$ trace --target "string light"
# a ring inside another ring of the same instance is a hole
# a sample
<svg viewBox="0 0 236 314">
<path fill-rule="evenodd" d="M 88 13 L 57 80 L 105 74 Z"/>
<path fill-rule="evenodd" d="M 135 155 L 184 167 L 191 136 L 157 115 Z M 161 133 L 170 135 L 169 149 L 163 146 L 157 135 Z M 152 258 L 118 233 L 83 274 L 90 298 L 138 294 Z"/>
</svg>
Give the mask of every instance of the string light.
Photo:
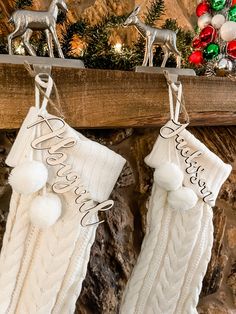
<svg viewBox="0 0 236 314">
<path fill-rule="evenodd" d="M 114 49 L 117 53 L 121 53 L 122 49 L 122 44 L 119 42 L 118 42 L 114 45 Z"/>
<path fill-rule="evenodd" d="M 15 52 L 20 55 L 25 53 L 25 51 L 23 43 L 21 43 L 15 48 Z"/>
</svg>

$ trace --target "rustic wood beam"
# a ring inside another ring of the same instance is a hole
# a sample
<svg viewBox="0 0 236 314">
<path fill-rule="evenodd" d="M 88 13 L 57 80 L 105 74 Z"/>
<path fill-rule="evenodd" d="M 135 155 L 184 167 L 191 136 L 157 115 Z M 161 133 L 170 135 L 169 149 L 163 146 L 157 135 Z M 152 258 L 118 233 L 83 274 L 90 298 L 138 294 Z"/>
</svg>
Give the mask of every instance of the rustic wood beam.
<svg viewBox="0 0 236 314">
<path fill-rule="evenodd" d="M 80 128 L 127 127 L 161 126 L 167 121 L 169 109 L 167 87 L 164 76 L 160 74 L 141 73 L 103 70 L 64 68 L 55 67 L 52 71 L 52 75 L 58 87 L 65 116 L 67 122 L 74 127 Z M 231 125 L 236 124 L 236 83 L 226 78 L 189 77 L 183 76 L 179 78 L 183 84 L 186 106 L 189 113 L 192 125 Z M 30 106 L 34 105 L 34 80 L 29 75 L 23 65 L 0 64 L 0 129 L 10 129 L 19 128 Z"/>
</svg>

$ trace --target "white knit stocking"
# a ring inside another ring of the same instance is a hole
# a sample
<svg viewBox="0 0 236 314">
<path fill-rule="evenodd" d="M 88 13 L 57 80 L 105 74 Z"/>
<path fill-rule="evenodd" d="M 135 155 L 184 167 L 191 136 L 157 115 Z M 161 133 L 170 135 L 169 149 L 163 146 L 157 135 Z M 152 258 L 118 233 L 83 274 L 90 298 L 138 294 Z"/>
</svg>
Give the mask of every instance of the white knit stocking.
<svg viewBox="0 0 236 314">
<path fill-rule="evenodd" d="M 121 314 L 191 314 L 198 313 L 196 309 L 204 275 L 210 258 L 213 241 L 212 206 L 214 206 L 217 195 L 221 186 L 228 176 L 231 170 L 231 166 L 225 164 L 190 133 L 185 129 L 187 125 L 181 125 L 178 121 L 179 104 L 177 100 L 177 108 L 175 114 L 171 105 L 171 120 L 163 127 L 151 153 L 146 157 L 145 162 L 154 169 L 154 182 L 148 207 L 147 222 L 147 230 L 138 259 L 124 293 L 120 310 Z M 179 98 L 183 89 L 180 87 Z"/>
<path fill-rule="evenodd" d="M 62 205 L 62 215 L 56 223 L 47 229 L 40 229 L 32 224 L 29 215 L 29 208 L 32 201 L 38 194 L 42 195 L 40 191 L 28 196 L 19 195 L 13 189 L 7 226 L 0 258 L 0 314 L 26 314 L 73 313 L 76 301 L 80 293 L 82 283 L 86 273 L 91 247 L 94 242 L 98 219 L 97 212 L 104 209 L 99 204 L 105 202 L 110 194 L 124 165 L 125 161 L 122 157 L 105 147 L 88 139 L 68 126 L 57 117 L 48 114 L 44 108 L 43 117 L 48 120 L 39 124 L 40 133 L 37 135 L 30 126 L 36 121 L 42 121 L 39 115 L 43 112 L 37 106 L 31 108 L 20 130 L 17 138 L 7 159 L 7 164 L 13 167 L 21 164 L 22 160 L 29 160 L 30 155 L 47 166 L 49 176 L 44 193 L 54 193 L 54 184 L 58 189 L 67 187 L 74 182 L 78 184 L 61 194 L 57 194 L 60 198 Z M 62 124 L 63 132 L 49 140 L 42 141 L 43 148 L 36 154 L 30 143 L 35 140 L 35 136 L 47 136 L 56 130 L 60 130 Z M 63 166 L 67 172 L 62 173 L 62 165 L 51 165 L 47 161 L 55 162 L 57 156 L 52 153 L 53 149 L 60 152 L 60 156 L 64 156 Z M 69 137 L 70 141 L 67 146 L 56 147 L 60 141 L 67 140 Z M 68 175 L 73 168 L 73 175 L 66 180 L 65 174 Z M 111 202 L 107 202 L 107 208 L 111 207 Z M 77 181 L 73 181 L 75 177 L 78 177 Z M 49 147 L 53 148 L 50 152 Z"/>
</svg>

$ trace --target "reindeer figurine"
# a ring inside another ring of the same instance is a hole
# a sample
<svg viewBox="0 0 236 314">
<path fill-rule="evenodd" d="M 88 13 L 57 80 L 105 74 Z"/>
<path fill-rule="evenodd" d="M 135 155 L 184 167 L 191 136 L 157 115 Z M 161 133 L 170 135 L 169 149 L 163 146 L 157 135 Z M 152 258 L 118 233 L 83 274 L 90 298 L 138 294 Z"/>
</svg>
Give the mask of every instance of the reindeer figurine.
<svg viewBox="0 0 236 314">
<path fill-rule="evenodd" d="M 64 0 L 52 0 L 48 11 L 36 11 L 22 10 L 18 10 L 14 12 L 10 19 L 15 25 L 15 29 L 12 33 L 8 35 L 8 44 L 9 54 L 12 55 L 12 39 L 21 36 L 25 47 L 29 54 L 36 57 L 36 52 L 30 43 L 30 39 L 34 30 L 45 31 L 49 52 L 50 57 L 54 57 L 53 48 L 52 37 L 60 57 L 64 59 L 64 56 L 57 36 L 56 29 L 56 24 L 59 8 L 63 11 L 68 11 L 67 6 Z"/>
<path fill-rule="evenodd" d="M 167 61 L 169 57 L 170 53 L 174 53 L 176 56 L 177 69 L 181 67 L 181 55 L 177 48 L 176 43 L 177 35 L 176 37 L 176 32 L 166 29 L 160 29 L 149 26 L 145 24 L 139 19 L 138 14 L 140 10 L 140 6 L 136 6 L 135 8 L 128 17 L 124 23 L 124 26 L 134 25 L 140 33 L 146 40 L 145 54 L 143 62 L 143 66 L 147 66 L 149 61 L 149 66 L 153 66 L 153 45 L 160 45 L 164 53 L 164 58 L 161 67 L 165 67 Z"/>
</svg>

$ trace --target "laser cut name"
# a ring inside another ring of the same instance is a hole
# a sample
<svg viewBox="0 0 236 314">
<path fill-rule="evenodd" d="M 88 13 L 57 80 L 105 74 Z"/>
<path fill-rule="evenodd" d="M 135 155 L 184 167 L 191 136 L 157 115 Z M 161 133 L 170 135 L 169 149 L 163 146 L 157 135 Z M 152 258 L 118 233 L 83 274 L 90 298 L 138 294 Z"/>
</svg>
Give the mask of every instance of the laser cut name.
<svg viewBox="0 0 236 314">
<path fill-rule="evenodd" d="M 177 150 L 184 159 L 185 165 L 186 165 L 185 170 L 190 177 L 189 179 L 190 183 L 197 186 L 204 202 L 211 204 L 214 200 L 213 194 L 208 188 L 205 179 L 203 179 L 204 172 L 205 170 L 201 164 L 197 161 L 195 159 L 203 155 L 203 152 L 199 150 L 194 151 L 189 147 L 187 142 L 184 137 L 179 134 L 184 129 L 185 129 L 188 124 L 177 124 L 172 120 L 173 124 L 177 128 L 171 127 L 168 125 L 163 126 L 160 131 L 160 136 L 163 138 L 168 139 L 175 136 L 175 141 L 176 145 L 175 146 Z"/>
<path fill-rule="evenodd" d="M 32 148 L 38 150 L 46 150 L 49 155 L 46 159 L 46 163 L 51 166 L 58 166 L 60 167 L 56 174 L 55 182 L 52 185 L 52 189 L 55 193 L 60 194 L 66 193 L 72 191 L 75 197 L 74 200 L 76 207 L 83 215 L 80 222 L 83 227 L 101 223 L 105 221 L 98 221 L 94 223 L 89 223 L 89 222 L 94 214 L 100 211 L 107 211 L 115 204 L 111 199 L 97 204 L 92 200 L 89 192 L 85 188 L 78 173 L 72 169 L 72 165 L 67 163 L 68 156 L 65 151 L 60 151 L 63 149 L 65 150 L 76 145 L 76 139 L 72 137 L 64 137 L 63 135 L 68 127 L 65 123 L 64 120 L 58 117 L 46 117 L 38 114 L 38 119 L 27 127 L 31 128 L 39 125 L 48 127 L 49 133 L 38 136 L 31 143 Z M 52 126 L 51 122 L 57 122 Z M 53 143 L 49 143 L 53 141 Z"/>
</svg>

